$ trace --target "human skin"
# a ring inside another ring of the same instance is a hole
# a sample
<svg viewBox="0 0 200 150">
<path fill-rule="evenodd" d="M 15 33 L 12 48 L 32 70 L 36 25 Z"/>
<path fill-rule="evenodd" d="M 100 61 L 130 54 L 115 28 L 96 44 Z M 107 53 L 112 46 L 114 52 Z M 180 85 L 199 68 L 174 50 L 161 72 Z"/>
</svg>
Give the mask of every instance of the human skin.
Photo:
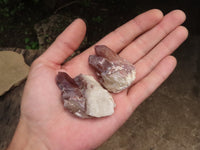
<svg viewBox="0 0 200 150">
<path fill-rule="evenodd" d="M 179 10 L 175 10 L 169 13 L 164 16 L 160 10 L 154 9 L 143 13 L 126 23 L 109 34 L 95 44 L 108 46 L 122 57 L 133 63 L 136 69 L 136 79 L 132 86 L 120 93 L 112 95 L 117 106 L 113 115 L 108 117 L 93 119 L 82 119 L 75 117 L 65 110 L 61 101 L 61 94 L 55 82 L 55 77 L 59 71 L 66 71 L 70 76 L 74 77 L 81 73 L 91 75 L 97 77 L 88 64 L 88 56 L 94 54 L 94 46 L 92 46 L 71 60 L 63 64 L 64 60 L 74 52 L 79 46 L 85 36 L 86 26 L 82 19 L 77 19 L 62 32 L 51 46 L 37 59 L 32 64 L 25 87 L 22 99 L 20 120 L 12 140 L 8 148 L 8 150 L 59 150 L 69 149 L 78 150 L 95 149 L 109 138 L 127 120 L 137 107 L 161 85 L 172 72 L 176 65 L 176 59 L 171 55 L 187 37 L 188 33 L 186 28 L 180 25 L 185 21 L 185 14 Z"/>
</svg>

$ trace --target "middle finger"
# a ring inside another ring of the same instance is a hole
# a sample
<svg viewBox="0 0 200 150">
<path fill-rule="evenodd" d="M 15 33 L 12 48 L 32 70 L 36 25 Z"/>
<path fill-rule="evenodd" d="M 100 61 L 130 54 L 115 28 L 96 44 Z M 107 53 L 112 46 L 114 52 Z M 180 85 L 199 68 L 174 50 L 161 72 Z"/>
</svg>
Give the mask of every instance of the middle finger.
<svg viewBox="0 0 200 150">
<path fill-rule="evenodd" d="M 139 37 L 125 48 L 125 49 L 120 52 L 120 56 L 127 59 L 129 62 L 134 63 L 144 56 L 145 55 L 167 35 L 174 30 L 174 29 L 185 21 L 185 14 L 180 10 L 174 10 L 166 15 L 160 23 L 150 30 L 148 31 L 144 34 Z M 133 55 L 130 55 L 131 54 Z"/>
</svg>

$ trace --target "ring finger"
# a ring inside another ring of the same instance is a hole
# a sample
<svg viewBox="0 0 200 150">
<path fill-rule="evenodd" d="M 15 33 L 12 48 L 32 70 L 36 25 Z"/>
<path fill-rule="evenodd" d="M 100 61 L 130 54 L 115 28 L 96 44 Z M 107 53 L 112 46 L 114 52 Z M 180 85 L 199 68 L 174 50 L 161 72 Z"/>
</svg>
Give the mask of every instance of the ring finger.
<svg viewBox="0 0 200 150">
<path fill-rule="evenodd" d="M 153 28 L 145 33 L 139 37 L 125 48 L 125 49 L 120 52 L 120 56 L 125 58 L 132 63 L 134 63 L 144 56 L 145 55 L 157 44 L 166 36 L 171 32 L 178 26 L 184 22 L 185 18 L 186 18 L 184 13 L 183 12 L 179 10 L 174 10 L 176 11 L 173 11 L 164 16 L 163 20 Z M 129 55 L 132 54 L 134 55 Z"/>
</svg>

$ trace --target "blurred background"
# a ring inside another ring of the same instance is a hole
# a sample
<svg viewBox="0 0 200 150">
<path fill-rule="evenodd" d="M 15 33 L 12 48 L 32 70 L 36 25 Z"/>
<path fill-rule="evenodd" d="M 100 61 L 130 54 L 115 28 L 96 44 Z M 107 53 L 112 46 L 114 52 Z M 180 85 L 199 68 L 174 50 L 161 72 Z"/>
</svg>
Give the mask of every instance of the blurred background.
<svg viewBox="0 0 200 150">
<path fill-rule="evenodd" d="M 175 9 L 181 9 L 186 13 L 187 19 L 183 25 L 187 27 L 189 31 L 189 36 L 185 43 L 173 54 L 178 60 L 178 65 L 176 70 L 162 86 L 149 98 L 139 107 L 131 117 L 108 141 L 98 148 L 100 150 L 130 150 L 134 149 L 139 150 L 200 150 L 200 57 L 200 6 L 197 1 L 181 0 L 166 1 L 128 0 L 36 0 L 0 0 L 0 51 L 4 50 L 17 52 L 23 54 L 26 63 L 30 65 L 34 59 L 40 55 L 70 23 L 77 17 L 84 19 L 87 25 L 87 33 L 85 38 L 77 53 L 79 53 L 96 42 L 108 33 L 124 23 L 145 11 L 155 8 L 160 9 L 165 14 Z M 20 102 L 25 80 L 21 84 L 0 96 L 0 150 L 4 150 L 7 146 L 11 139 L 18 121 L 19 115 Z"/>
<path fill-rule="evenodd" d="M 103 0 L 40 0 L 0 0 L 0 47 L 17 47 L 31 49 L 38 49 L 39 45 L 36 33 L 34 29 L 34 25 L 47 18 L 53 15 L 58 14 L 70 17 L 71 20 L 78 17 L 82 18 L 86 21 L 88 28 L 87 35 L 88 41 L 88 45 L 92 44 L 102 37 L 107 33 L 111 31 L 123 23 L 143 12 L 150 9 L 155 8 L 161 9 L 165 14 L 174 9 L 180 9 L 186 12 L 187 18 L 185 25 L 189 30 L 190 34 L 200 34 L 199 23 L 200 11 L 198 3 L 193 3 L 192 1 L 186 0 L 160 1 L 134 0 L 111 0 L 109 1 Z M 67 23 L 63 22 L 63 27 L 57 30 L 61 31 L 65 28 Z"/>
</svg>

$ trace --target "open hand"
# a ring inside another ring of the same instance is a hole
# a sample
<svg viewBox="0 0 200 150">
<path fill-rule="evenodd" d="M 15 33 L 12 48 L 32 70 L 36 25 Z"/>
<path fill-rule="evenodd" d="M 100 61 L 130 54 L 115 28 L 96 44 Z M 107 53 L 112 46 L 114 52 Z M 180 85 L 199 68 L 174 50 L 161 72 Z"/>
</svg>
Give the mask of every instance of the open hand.
<svg viewBox="0 0 200 150">
<path fill-rule="evenodd" d="M 117 106 L 113 115 L 108 117 L 93 119 L 81 119 L 74 116 L 64 109 L 61 99 L 61 94 L 56 84 L 55 79 L 58 71 L 64 71 L 73 77 L 81 73 L 95 76 L 94 72 L 88 64 L 88 56 L 94 53 L 94 46 L 90 47 L 82 53 L 66 63 L 62 64 L 79 46 L 85 36 L 86 28 L 85 24 L 81 19 L 77 19 L 60 34 L 53 44 L 32 64 L 25 88 L 22 100 L 20 121 L 13 139 L 10 145 L 9 149 L 21 149 L 19 143 L 24 146 L 32 145 L 32 149 L 50 149 L 54 150 L 75 149 L 81 150 L 88 149 L 93 149 L 97 147 L 110 137 L 129 117 L 133 112 L 151 93 L 155 91 L 158 87 L 172 72 L 176 65 L 176 59 L 170 55 L 187 37 L 187 29 L 181 25 L 185 19 L 185 15 L 182 11 L 178 10 L 173 11 L 164 16 L 159 10 L 153 9 L 141 14 L 115 30 L 95 44 L 108 46 L 122 57 L 133 63 L 136 69 L 136 79 L 131 87 L 121 93 L 112 95 Z"/>
</svg>

